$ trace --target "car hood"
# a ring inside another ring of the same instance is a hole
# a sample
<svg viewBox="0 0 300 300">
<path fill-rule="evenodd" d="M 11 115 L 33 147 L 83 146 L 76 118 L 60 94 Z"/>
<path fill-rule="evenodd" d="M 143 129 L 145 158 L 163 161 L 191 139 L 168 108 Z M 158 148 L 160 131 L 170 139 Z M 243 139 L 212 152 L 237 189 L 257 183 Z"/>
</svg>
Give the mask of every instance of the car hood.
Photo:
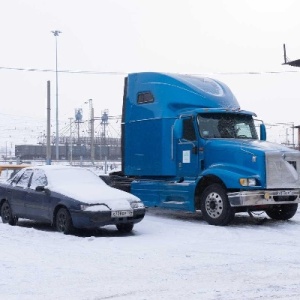
<svg viewBox="0 0 300 300">
<path fill-rule="evenodd" d="M 86 204 L 106 204 L 109 208 L 113 210 L 118 209 L 131 209 L 130 202 L 133 201 L 140 201 L 140 199 L 133 195 L 124 191 L 119 190 L 106 185 L 83 184 L 79 185 L 62 185 L 53 187 L 49 186 L 47 187 L 52 191 L 63 195 Z"/>
</svg>

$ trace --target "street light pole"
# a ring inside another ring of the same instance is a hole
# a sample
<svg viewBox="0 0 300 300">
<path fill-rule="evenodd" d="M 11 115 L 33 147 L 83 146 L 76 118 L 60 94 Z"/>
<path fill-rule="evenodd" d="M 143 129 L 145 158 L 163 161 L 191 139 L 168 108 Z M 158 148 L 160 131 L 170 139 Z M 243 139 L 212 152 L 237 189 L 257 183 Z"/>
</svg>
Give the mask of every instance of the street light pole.
<svg viewBox="0 0 300 300">
<path fill-rule="evenodd" d="M 51 31 L 55 37 L 55 55 L 56 67 L 55 71 L 56 75 L 56 137 L 55 141 L 56 145 L 56 160 L 59 160 L 59 130 L 58 111 L 58 64 L 57 43 L 57 38 L 61 32 L 62 31 L 56 30 L 55 31 Z"/>
</svg>

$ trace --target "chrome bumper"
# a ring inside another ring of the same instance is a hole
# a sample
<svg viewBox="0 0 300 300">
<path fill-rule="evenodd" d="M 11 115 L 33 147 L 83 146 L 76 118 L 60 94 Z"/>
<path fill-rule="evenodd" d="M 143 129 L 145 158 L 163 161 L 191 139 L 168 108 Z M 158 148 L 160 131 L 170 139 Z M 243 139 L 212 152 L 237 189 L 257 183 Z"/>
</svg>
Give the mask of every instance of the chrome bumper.
<svg viewBox="0 0 300 300">
<path fill-rule="evenodd" d="M 267 205 L 280 204 L 285 204 L 300 203 L 300 189 L 298 190 L 274 190 L 244 191 L 231 193 L 227 193 L 230 204 L 232 207 L 251 206 Z"/>
</svg>

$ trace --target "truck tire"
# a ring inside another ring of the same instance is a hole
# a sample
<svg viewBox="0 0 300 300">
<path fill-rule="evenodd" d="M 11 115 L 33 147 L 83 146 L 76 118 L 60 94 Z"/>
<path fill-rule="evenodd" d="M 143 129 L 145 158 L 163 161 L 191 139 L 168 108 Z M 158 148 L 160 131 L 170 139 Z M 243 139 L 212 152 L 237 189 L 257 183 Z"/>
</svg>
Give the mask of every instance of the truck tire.
<svg viewBox="0 0 300 300">
<path fill-rule="evenodd" d="M 268 216 L 273 219 L 278 220 L 287 220 L 291 218 L 295 215 L 297 211 L 298 205 L 297 203 L 293 204 L 289 204 L 279 205 L 275 205 L 265 211 Z"/>
<path fill-rule="evenodd" d="M 233 209 L 230 205 L 227 195 L 226 190 L 219 184 L 212 184 L 205 189 L 201 196 L 201 211 L 204 219 L 208 224 L 213 225 L 224 226 L 230 223 L 233 219 L 235 214 Z"/>
</svg>

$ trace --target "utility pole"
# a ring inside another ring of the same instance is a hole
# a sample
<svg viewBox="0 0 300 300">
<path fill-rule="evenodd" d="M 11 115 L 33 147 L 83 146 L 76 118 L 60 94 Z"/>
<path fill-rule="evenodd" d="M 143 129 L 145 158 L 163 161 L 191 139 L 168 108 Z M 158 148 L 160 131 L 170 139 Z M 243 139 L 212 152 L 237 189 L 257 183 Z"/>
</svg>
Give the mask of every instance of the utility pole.
<svg viewBox="0 0 300 300">
<path fill-rule="evenodd" d="M 94 166 L 95 155 L 94 140 L 94 109 L 92 106 L 91 111 L 91 161 Z"/>
<path fill-rule="evenodd" d="M 61 32 L 62 31 L 56 30 L 55 31 L 51 31 L 55 37 L 55 57 L 56 67 L 55 71 L 56 75 L 56 142 L 56 160 L 59 160 L 59 123 L 58 118 L 59 120 L 58 113 L 58 63 L 57 38 Z"/>
<path fill-rule="evenodd" d="M 70 165 L 72 165 L 72 150 L 73 152 L 72 145 L 72 122 L 73 118 L 69 118 L 70 122 L 70 138 L 69 136 L 70 142 L 69 141 L 70 145 Z"/>
<path fill-rule="evenodd" d="M 90 114 L 89 127 L 90 142 L 91 152 L 91 163 L 94 164 L 95 153 L 94 150 L 94 111 L 92 99 L 89 99 L 89 116 Z M 87 103 L 86 101 L 85 103 Z"/>
<path fill-rule="evenodd" d="M 50 93 L 50 81 L 47 81 L 47 133 L 46 150 L 46 165 L 51 165 L 51 150 L 50 135 L 51 123 L 50 125 L 51 119 L 50 113 L 51 111 L 51 104 L 50 98 L 51 100 Z"/>
</svg>

